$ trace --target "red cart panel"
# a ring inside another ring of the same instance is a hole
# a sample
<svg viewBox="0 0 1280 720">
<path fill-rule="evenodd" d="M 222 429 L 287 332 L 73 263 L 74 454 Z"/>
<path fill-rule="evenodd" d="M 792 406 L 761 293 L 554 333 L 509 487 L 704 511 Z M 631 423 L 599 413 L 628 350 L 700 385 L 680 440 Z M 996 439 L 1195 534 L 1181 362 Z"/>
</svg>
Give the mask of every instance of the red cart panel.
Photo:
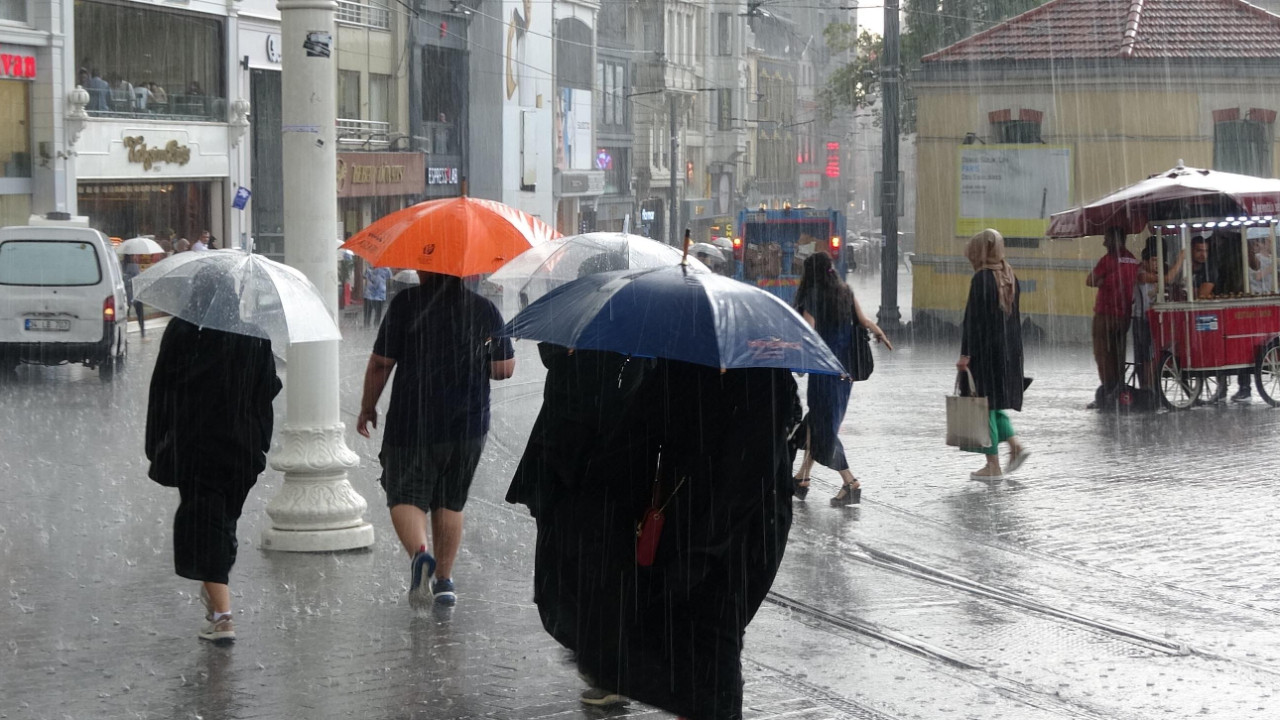
<svg viewBox="0 0 1280 720">
<path fill-rule="evenodd" d="M 1268 297 L 1253 299 L 1168 303 L 1153 308 L 1150 315 L 1154 346 L 1157 352 L 1171 350 L 1183 370 L 1222 370 L 1252 367 L 1262 346 L 1280 333 L 1280 298 Z"/>
</svg>

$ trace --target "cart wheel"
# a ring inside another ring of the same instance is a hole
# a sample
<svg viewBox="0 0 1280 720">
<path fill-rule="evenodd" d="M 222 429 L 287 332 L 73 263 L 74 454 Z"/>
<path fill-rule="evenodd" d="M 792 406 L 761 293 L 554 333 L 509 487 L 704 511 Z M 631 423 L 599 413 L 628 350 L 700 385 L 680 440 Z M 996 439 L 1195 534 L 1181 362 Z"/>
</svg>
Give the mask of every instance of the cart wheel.
<svg viewBox="0 0 1280 720">
<path fill-rule="evenodd" d="M 1165 352 L 1160 359 L 1158 378 L 1158 386 L 1162 403 L 1171 410 L 1183 410 L 1191 408 L 1201 391 L 1203 382 L 1203 378 L 1193 377 L 1182 371 L 1172 353 Z"/>
<path fill-rule="evenodd" d="M 1217 373 L 1203 376 L 1202 381 L 1202 389 L 1200 395 L 1200 399 L 1206 403 L 1217 403 L 1225 400 L 1229 390 L 1229 376 L 1225 373 Z"/>
<path fill-rule="evenodd" d="M 1266 346 L 1255 365 L 1255 383 L 1260 397 L 1270 405 L 1274 407 L 1280 406 L 1280 342 L 1273 341 Z"/>
</svg>

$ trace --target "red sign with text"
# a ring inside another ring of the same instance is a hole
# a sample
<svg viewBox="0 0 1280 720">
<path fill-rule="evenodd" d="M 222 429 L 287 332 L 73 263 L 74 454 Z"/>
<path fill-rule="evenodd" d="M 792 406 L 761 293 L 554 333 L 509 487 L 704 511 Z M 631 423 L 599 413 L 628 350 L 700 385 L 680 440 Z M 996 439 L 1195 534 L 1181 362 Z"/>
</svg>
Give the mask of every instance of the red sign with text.
<svg viewBox="0 0 1280 720">
<path fill-rule="evenodd" d="M 27 79 L 34 79 L 36 75 L 36 57 L 29 55 L 25 55 L 5 53 L 0 53 L 0 77 Z"/>
<path fill-rule="evenodd" d="M 826 142 L 827 158 L 825 170 L 825 175 L 829 178 L 840 178 L 840 142 Z"/>
</svg>

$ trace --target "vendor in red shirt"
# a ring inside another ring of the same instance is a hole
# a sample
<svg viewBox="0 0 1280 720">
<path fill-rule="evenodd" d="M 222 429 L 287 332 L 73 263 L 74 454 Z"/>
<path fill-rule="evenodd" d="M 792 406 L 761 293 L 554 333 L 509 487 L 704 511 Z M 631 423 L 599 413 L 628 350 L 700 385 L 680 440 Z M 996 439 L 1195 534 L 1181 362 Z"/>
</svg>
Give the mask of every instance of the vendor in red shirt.
<svg viewBox="0 0 1280 720">
<path fill-rule="evenodd" d="M 1086 278 L 1086 286 L 1097 289 L 1092 327 L 1093 351 L 1102 388 L 1101 398 L 1113 398 L 1122 383 L 1126 348 L 1126 340 L 1130 319 L 1131 304 L 1140 263 L 1125 247 L 1126 238 L 1123 228 L 1113 226 L 1105 231 L 1104 246 L 1107 252 L 1098 262 Z"/>
</svg>

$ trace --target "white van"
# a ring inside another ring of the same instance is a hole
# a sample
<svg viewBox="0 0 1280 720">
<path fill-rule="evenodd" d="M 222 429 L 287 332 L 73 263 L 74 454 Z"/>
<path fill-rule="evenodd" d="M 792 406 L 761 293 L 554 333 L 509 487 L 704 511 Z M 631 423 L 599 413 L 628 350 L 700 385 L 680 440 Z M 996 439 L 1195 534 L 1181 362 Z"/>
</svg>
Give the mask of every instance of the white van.
<svg viewBox="0 0 1280 720">
<path fill-rule="evenodd" d="M 88 226 L 86 218 L 71 219 L 66 213 L 51 213 L 47 217 L 32 216 L 29 226 L 0 227 L 0 372 L 9 372 L 21 362 L 48 365 L 79 363 L 98 370 L 102 381 L 110 381 L 123 366 L 127 353 L 127 301 L 120 264 L 107 237 Z"/>
</svg>

